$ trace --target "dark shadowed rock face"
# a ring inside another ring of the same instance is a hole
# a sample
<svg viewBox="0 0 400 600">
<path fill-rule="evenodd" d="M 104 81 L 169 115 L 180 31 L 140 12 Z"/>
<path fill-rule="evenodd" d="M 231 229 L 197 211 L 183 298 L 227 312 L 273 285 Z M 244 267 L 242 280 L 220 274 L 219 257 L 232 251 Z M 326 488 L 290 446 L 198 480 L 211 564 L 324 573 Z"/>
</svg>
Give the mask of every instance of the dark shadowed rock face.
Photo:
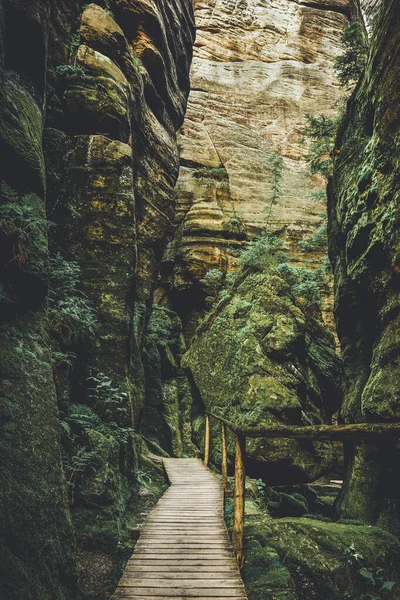
<svg viewBox="0 0 400 600">
<path fill-rule="evenodd" d="M 163 249 L 170 235 L 175 202 L 174 187 L 178 175 L 179 159 L 175 133 L 183 120 L 189 88 L 188 77 L 194 34 L 191 0 L 118 0 L 88 4 L 74 0 L 0 0 L 0 314 L 1 318 L 0 365 L 1 514 L 0 518 L 1 558 L 0 596 L 6 600 L 78 600 L 73 527 L 78 541 L 79 566 L 87 585 L 79 585 L 84 597 L 98 600 L 111 591 L 121 565 L 121 541 L 126 542 L 130 506 L 137 501 L 132 496 L 139 444 L 129 439 L 115 440 L 93 411 L 88 413 L 88 375 L 102 373 L 109 377 L 120 395 L 123 426 L 139 423 L 145 391 L 140 350 L 142 333 Z M 97 316 L 96 336 L 82 343 L 59 346 L 49 322 L 48 301 L 49 264 L 58 252 L 69 265 L 78 263 L 81 273 L 81 287 Z M 67 477 L 76 481 L 73 495 L 67 488 L 60 459 L 58 407 L 64 420 L 69 418 L 72 402 L 102 430 L 70 430 L 71 419 L 63 431 L 62 455 L 76 451 L 75 441 L 85 437 L 86 449 L 97 454 L 99 466 Z M 73 437 L 64 440 L 68 429 Z"/>
<path fill-rule="evenodd" d="M 340 152 L 335 164 L 329 202 L 330 253 L 334 269 L 336 286 L 336 316 L 345 369 L 345 396 L 340 418 L 345 422 L 399 421 L 400 417 L 399 387 L 400 367 L 399 341 L 400 315 L 399 288 L 399 175 L 400 154 L 398 145 L 400 78 L 400 62 L 397 50 L 400 42 L 400 8 L 397 2 L 388 1 L 379 20 L 375 24 L 370 57 L 365 75 L 350 101 L 337 143 Z M 340 513 L 345 517 L 358 518 L 400 532 L 400 450 L 393 442 L 377 445 L 362 444 L 347 451 L 348 474 L 339 506 Z"/>
</svg>

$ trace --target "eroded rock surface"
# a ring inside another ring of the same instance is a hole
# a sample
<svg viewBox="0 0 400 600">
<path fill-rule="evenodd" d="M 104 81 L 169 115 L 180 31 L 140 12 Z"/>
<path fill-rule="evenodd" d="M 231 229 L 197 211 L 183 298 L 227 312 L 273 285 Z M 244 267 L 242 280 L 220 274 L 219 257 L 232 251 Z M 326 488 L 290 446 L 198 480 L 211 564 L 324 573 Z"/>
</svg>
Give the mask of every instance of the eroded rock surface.
<svg viewBox="0 0 400 600">
<path fill-rule="evenodd" d="M 273 209 L 268 227 L 285 231 L 293 242 L 320 226 L 324 206 L 309 197 L 312 192 L 320 189 L 321 181 L 318 177 L 311 177 L 304 161 L 306 147 L 301 141 L 301 131 L 307 113 L 335 115 L 339 109 L 343 92 L 339 87 L 333 73 L 333 60 L 340 52 L 340 37 L 350 18 L 357 18 L 357 4 L 352 0 L 307 3 L 286 1 L 272 3 L 266 0 L 203 0 L 196 2 L 195 13 L 197 36 L 191 75 L 192 88 L 187 113 L 180 137 L 182 166 L 177 188 L 179 200 L 175 218 L 180 227 L 164 259 L 163 285 L 169 288 L 169 295 L 178 311 L 181 304 L 187 312 L 196 311 L 199 281 L 207 270 L 214 268 L 229 269 L 234 267 L 236 252 L 248 238 L 265 226 L 271 192 L 271 170 L 268 160 L 272 153 L 279 153 L 284 161 L 281 199 Z"/>
<path fill-rule="evenodd" d="M 206 408 L 234 422 L 255 426 L 283 423 L 301 425 L 326 422 L 339 406 L 341 397 L 340 384 L 341 372 L 339 359 L 336 355 L 332 338 L 309 312 L 296 304 L 287 283 L 279 277 L 268 273 L 249 274 L 233 293 L 221 301 L 198 332 L 183 360 L 183 365 L 189 367 Z M 265 478 L 267 482 L 281 482 L 314 480 L 331 468 L 334 461 L 333 447 L 327 442 L 303 443 L 291 440 L 248 439 L 247 446 L 249 475 Z M 213 459 L 219 460 L 217 448 Z"/>
<path fill-rule="evenodd" d="M 398 566 L 400 559 L 400 545 L 396 537 L 380 529 L 357 525 L 322 522 L 318 520 L 302 518 L 303 519 L 282 519 L 261 521 L 247 527 L 245 548 L 247 560 L 243 572 L 244 581 L 249 597 L 253 600 L 319 600 L 323 598 L 334 600 L 361 598 L 377 595 L 388 600 L 397 600 L 400 596 L 398 587 Z M 385 582 L 390 585 L 382 592 L 381 588 Z M 373 578 L 368 580 L 368 573 Z"/>
</svg>

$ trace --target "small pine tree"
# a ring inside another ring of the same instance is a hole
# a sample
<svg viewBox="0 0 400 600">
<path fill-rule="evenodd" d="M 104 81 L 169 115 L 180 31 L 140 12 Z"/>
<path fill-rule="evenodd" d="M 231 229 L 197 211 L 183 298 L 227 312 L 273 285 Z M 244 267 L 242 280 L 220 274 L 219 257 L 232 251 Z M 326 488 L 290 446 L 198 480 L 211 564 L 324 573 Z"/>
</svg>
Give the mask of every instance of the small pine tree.
<svg viewBox="0 0 400 600">
<path fill-rule="evenodd" d="M 308 114 L 306 116 L 306 124 L 302 131 L 302 140 L 310 139 L 310 146 L 305 158 L 306 161 L 309 165 L 311 174 L 320 174 L 327 178 L 329 174 L 332 164 L 332 153 L 334 149 L 335 139 L 340 117 L 330 117 L 323 114 L 315 116 Z"/>
<path fill-rule="evenodd" d="M 341 39 L 341 42 L 344 52 L 335 59 L 334 69 L 342 86 L 350 87 L 356 84 L 365 71 L 368 53 L 368 44 L 367 39 L 359 22 L 352 22 L 345 30 Z"/>
<path fill-rule="evenodd" d="M 276 153 L 272 153 L 268 158 L 268 163 L 270 170 L 270 174 L 272 179 L 271 190 L 271 194 L 267 201 L 267 205 L 265 209 L 267 213 L 267 217 L 266 220 L 268 225 L 272 215 L 272 210 L 273 206 L 277 204 L 281 196 L 282 190 L 282 182 L 283 170 L 284 166 L 283 164 L 283 160 L 280 154 Z"/>
</svg>

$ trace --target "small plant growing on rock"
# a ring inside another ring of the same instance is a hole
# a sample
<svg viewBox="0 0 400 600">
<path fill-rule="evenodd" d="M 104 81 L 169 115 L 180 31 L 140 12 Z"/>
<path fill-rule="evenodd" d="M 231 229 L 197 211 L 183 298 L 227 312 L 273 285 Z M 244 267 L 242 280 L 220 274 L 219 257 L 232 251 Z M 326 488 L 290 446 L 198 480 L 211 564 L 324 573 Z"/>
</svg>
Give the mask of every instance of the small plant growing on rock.
<svg viewBox="0 0 400 600">
<path fill-rule="evenodd" d="M 88 74 L 88 69 L 84 66 L 72 64 L 65 64 L 61 65 L 58 65 L 55 70 L 56 74 L 59 78 L 74 76 L 75 75 L 83 77 Z"/>
<path fill-rule="evenodd" d="M 309 140 L 310 144 L 308 151 L 305 157 L 306 162 L 309 164 L 311 174 L 320 174 L 327 178 L 332 168 L 332 158 L 334 150 L 336 133 L 341 117 L 330 117 L 323 114 L 316 116 L 306 114 L 306 124 L 302 131 L 302 141 Z"/>
<path fill-rule="evenodd" d="M 247 247 L 241 253 L 239 261 L 242 270 L 248 270 L 263 271 L 275 267 L 280 263 L 284 263 L 288 261 L 288 254 L 284 241 L 277 237 L 263 233 L 252 240 Z"/>
<path fill-rule="evenodd" d="M 69 47 L 69 54 L 70 60 L 74 58 L 74 63 L 75 65 L 77 51 L 81 43 L 81 35 L 79 30 L 72 35 Z"/>
<path fill-rule="evenodd" d="M 323 220 L 320 226 L 316 230 L 307 240 L 299 242 L 300 248 L 305 251 L 313 251 L 326 248 L 328 243 L 327 232 L 327 217 L 328 216 L 324 215 Z"/>
<path fill-rule="evenodd" d="M 268 226 L 271 219 L 273 206 L 277 204 L 281 196 L 282 190 L 283 164 L 283 160 L 280 154 L 276 153 L 272 153 L 268 158 L 268 163 L 270 170 L 270 174 L 272 179 L 271 188 L 271 194 L 267 201 L 267 204 L 264 210 L 267 214 L 266 221 Z"/>
<path fill-rule="evenodd" d="M 220 294 L 224 287 L 225 283 L 225 273 L 220 270 L 215 268 L 208 271 L 200 281 L 200 283 L 209 295 L 206 298 L 206 303 L 211 306 L 216 302 Z"/>
<path fill-rule="evenodd" d="M 48 316 L 54 336 L 62 342 L 67 345 L 94 335 L 97 323 L 96 314 L 88 298 L 79 288 L 81 276 L 81 270 L 79 264 L 74 261 L 67 261 L 58 253 L 50 259 L 50 270 L 48 304 Z"/>
<path fill-rule="evenodd" d="M 217 167 L 199 167 L 193 171 L 193 176 L 197 179 L 201 179 L 214 181 L 222 183 L 228 181 L 228 175 L 227 171 L 224 166 L 221 165 Z"/>
<path fill-rule="evenodd" d="M 338 56 L 335 60 L 334 67 L 340 83 L 344 86 L 351 87 L 356 84 L 365 71 L 368 54 L 368 42 L 359 22 L 352 22 L 345 30 L 341 39 L 341 43 L 344 51 L 342 55 Z"/>
<path fill-rule="evenodd" d="M 47 245 L 47 232 L 50 225 L 43 210 L 40 205 L 40 199 L 34 194 L 28 194 L 21 197 L 4 183 L 1 187 L 1 197 L 4 203 L 0 205 L 0 232 L 8 239 L 8 243 L 12 246 L 11 252 L 12 256 L 9 262 L 15 262 L 21 266 L 28 260 L 28 247 L 31 242 L 39 242 L 42 246 Z"/>
<path fill-rule="evenodd" d="M 363 586 L 365 590 L 365 597 L 371 600 L 381 600 L 391 597 L 386 594 L 392 592 L 393 588 L 399 585 L 399 582 L 386 580 L 383 568 L 368 567 L 363 556 L 357 552 L 353 543 L 345 553 L 347 563 L 356 569 L 362 581 Z"/>
<path fill-rule="evenodd" d="M 129 415 L 129 411 L 127 407 L 128 399 L 128 394 L 121 389 L 118 385 L 115 385 L 110 377 L 103 373 L 99 373 L 92 376 L 87 380 L 89 384 L 88 391 L 88 398 L 91 400 L 96 411 L 103 416 L 106 421 L 114 421 L 119 422 L 126 419 Z"/>
</svg>

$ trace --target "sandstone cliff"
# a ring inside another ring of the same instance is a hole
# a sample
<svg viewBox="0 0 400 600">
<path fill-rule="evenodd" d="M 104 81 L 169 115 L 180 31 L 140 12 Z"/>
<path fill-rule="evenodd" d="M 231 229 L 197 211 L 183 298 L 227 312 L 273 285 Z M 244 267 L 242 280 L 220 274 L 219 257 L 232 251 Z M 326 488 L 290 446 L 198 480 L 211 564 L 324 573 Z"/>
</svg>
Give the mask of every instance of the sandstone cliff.
<svg viewBox="0 0 400 600">
<path fill-rule="evenodd" d="M 399 240 L 398 233 L 399 223 L 398 200 L 399 193 L 397 133 L 399 125 L 398 101 L 400 64 L 397 50 L 399 43 L 400 8 L 397 2 L 389 0 L 375 25 L 370 56 L 365 74 L 352 97 L 337 142 L 340 152 L 336 160 L 329 195 L 329 223 L 330 253 L 335 275 L 335 309 L 345 371 L 345 395 L 340 418 L 345 422 L 380 421 L 398 421 L 400 417 L 398 397 L 399 359 Z M 378 445 L 361 444 L 347 448 L 347 476 L 339 507 L 340 513 L 347 518 L 358 518 L 369 523 L 376 523 L 392 531 L 400 531 L 399 449 L 394 443 L 382 443 Z"/>
<path fill-rule="evenodd" d="M 304 161 L 306 147 L 301 140 L 306 113 L 335 115 L 341 107 L 343 94 L 333 74 L 333 60 L 340 51 L 340 37 L 350 18 L 358 18 L 357 3 L 352 0 L 329 2 L 298 3 L 284 0 L 276 3 L 248 0 L 237 2 L 214 0 L 202 0 L 195 3 L 197 36 L 191 73 L 192 88 L 187 113 L 180 137 L 182 166 L 178 184 L 178 204 L 175 216 L 179 229 L 165 256 L 162 285 L 167 288 L 170 301 L 187 322 L 202 306 L 201 298 L 204 292 L 199 281 L 210 268 L 230 269 L 235 263 L 238 249 L 269 221 L 269 228 L 284 231 L 293 244 L 320 226 L 324 205 L 311 199 L 311 193 L 321 189 L 322 180 L 317 176 L 311 177 Z M 268 220 L 272 179 L 269 158 L 273 152 L 283 156 L 284 166 L 281 197 Z"/>
</svg>

